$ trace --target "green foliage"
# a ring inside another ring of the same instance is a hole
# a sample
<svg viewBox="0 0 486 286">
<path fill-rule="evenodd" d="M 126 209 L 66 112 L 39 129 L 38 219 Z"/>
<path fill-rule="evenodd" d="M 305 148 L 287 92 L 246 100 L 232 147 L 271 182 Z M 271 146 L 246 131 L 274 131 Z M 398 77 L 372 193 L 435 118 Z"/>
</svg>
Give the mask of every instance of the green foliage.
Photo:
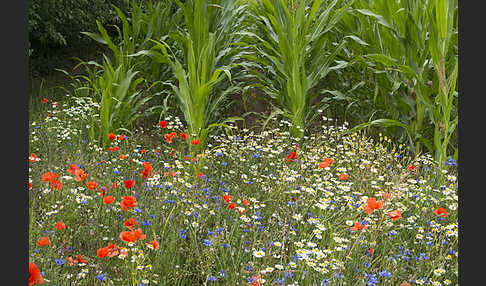
<svg viewBox="0 0 486 286">
<path fill-rule="evenodd" d="M 153 78 L 154 72 L 149 73 L 144 67 L 148 64 L 145 59 L 130 56 L 140 49 L 145 49 L 153 37 L 159 39 L 164 37 L 164 33 L 170 30 L 171 21 L 166 20 L 162 26 L 159 18 L 168 18 L 171 7 L 164 2 L 159 2 L 154 5 L 150 2 L 146 8 L 131 1 L 131 11 L 129 19 L 118 7 L 113 6 L 122 24 L 122 28 L 118 30 L 118 38 L 112 38 L 100 21 L 96 21 L 99 33 L 87 32 L 82 33 L 99 43 L 107 45 L 111 52 L 112 60 L 104 54 L 103 65 L 92 62 L 79 62 L 87 69 L 87 76 L 78 76 L 75 80 L 84 79 L 89 85 L 88 94 L 101 102 L 100 117 L 101 125 L 95 128 L 97 141 L 106 146 L 109 132 L 122 132 L 129 133 L 135 127 L 134 123 L 138 118 L 147 117 L 162 109 L 161 100 L 152 100 L 163 93 L 152 89 L 160 82 L 148 82 L 146 78 Z M 147 83 L 146 89 L 142 91 L 139 85 L 143 83 Z M 77 91 L 88 86 L 78 85 Z M 159 74 L 165 70 L 158 68 Z"/>
<path fill-rule="evenodd" d="M 83 31 L 91 31 L 96 30 L 96 21 L 100 21 L 104 25 L 109 25 L 111 26 L 119 24 L 116 13 L 112 8 L 112 4 L 117 5 L 121 10 L 126 12 L 130 1 L 124 0 L 41 0 L 31 0 L 29 3 L 29 17 L 28 21 L 29 43 L 29 58 L 32 70 L 43 75 L 47 75 L 59 66 L 58 51 L 62 48 L 76 50 L 85 50 L 85 47 L 88 43 L 81 33 Z M 110 34 L 116 30 L 110 29 Z"/>
<path fill-rule="evenodd" d="M 134 55 L 139 56 L 150 56 L 156 63 L 169 65 L 177 81 L 177 85 L 170 82 L 166 82 L 174 91 L 179 107 L 188 126 L 188 131 L 191 138 L 200 139 L 200 145 L 195 146 L 193 152 L 202 149 L 210 129 L 214 127 L 225 126 L 224 122 L 214 123 L 214 114 L 221 106 L 229 92 L 235 91 L 238 87 L 224 84 L 224 76 L 231 83 L 231 76 L 230 69 L 235 68 L 235 50 L 230 47 L 237 42 L 231 30 L 239 20 L 244 10 L 244 6 L 236 6 L 233 0 L 210 3 L 206 1 L 187 1 L 183 3 L 176 1 L 184 16 L 183 25 L 176 32 L 169 34 L 169 39 L 175 42 L 177 51 L 181 52 L 180 57 L 177 52 L 172 50 L 167 41 L 160 41 L 154 40 L 155 45 L 149 50 L 142 50 Z M 226 120 L 233 121 L 238 118 L 230 118 Z M 182 56 L 182 62 L 178 59 Z"/>
<path fill-rule="evenodd" d="M 408 138 L 411 151 L 419 153 L 424 145 L 430 153 L 442 148 L 431 140 L 436 137 L 439 121 L 457 111 L 453 104 L 453 95 L 448 97 L 449 104 L 435 102 L 439 97 L 439 78 L 434 67 L 438 62 L 438 56 L 432 54 L 440 47 L 443 58 L 451 59 L 457 52 L 457 35 L 453 20 L 456 15 L 457 2 L 449 1 L 449 12 L 440 17 L 448 17 L 447 31 L 443 32 L 439 31 L 435 19 L 440 13 L 434 7 L 435 1 L 372 1 L 360 0 L 353 3 L 353 9 L 349 14 L 345 15 L 340 23 L 340 29 L 345 33 L 353 33 L 356 40 L 347 47 L 348 56 L 353 57 L 356 63 L 362 64 L 366 69 L 361 72 L 349 73 L 350 76 L 355 76 L 369 92 L 367 102 L 369 107 L 363 110 L 377 111 L 367 113 L 377 117 L 387 118 L 387 123 L 394 122 L 391 126 L 400 126 Z M 370 117 L 368 126 L 376 125 L 385 126 Z M 446 74 L 451 74 L 454 66 L 449 63 Z M 437 39 L 438 34 L 446 36 Z M 359 130 L 367 124 L 361 124 Z M 439 117 L 439 109 L 443 110 Z"/>
<path fill-rule="evenodd" d="M 243 32 L 247 40 L 247 44 L 253 48 L 253 52 L 245 57 L 258 64 L 258 68 L 250 67 L 250 72 L 255 76 L 256 82 L 255 86 L 262 89 L 264 93 L 274 100 L 276 104 L 292 122 L 292 135 L 300 139 L 304 134 L 306 124 L 314 119 L 318 109 L 322 107 L 322 102 L 315 102 L 318 94 L 314 89 L 318 84 L 329 72 L 345 67 L 347 62 L 336 62 L 336 56 L 343 48 L 346 41 L 344 37 L 337 37 L 334 27 L 347 10 L 351 2 L 334 0 L 324 5 L 321 0 L 309 1 L 292 1 L 288 3 L 282 0 L 264 0 L 253 2 L 252 9 L 254 23 L 256 27 L 254 31 Z"/>
</svg>

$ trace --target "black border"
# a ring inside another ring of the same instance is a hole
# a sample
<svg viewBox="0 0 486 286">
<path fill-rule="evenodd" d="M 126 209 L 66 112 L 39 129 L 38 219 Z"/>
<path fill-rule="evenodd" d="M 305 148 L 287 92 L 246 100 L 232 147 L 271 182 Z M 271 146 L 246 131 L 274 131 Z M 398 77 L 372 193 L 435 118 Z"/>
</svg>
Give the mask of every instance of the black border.
<svg viewBox="0 0 486 286">
<path fill-rule="evenodd" d="M 28 47 L 28 10 L 29 4 L 28 0 L 10 1 L 3 6 L 3 14 L 1 18 L 2 60 L 1 76 L 2 88 L 1 93 L 2 103 L 2 148 L 3 182 L 2 191 L 3 196 L 2 213 L 3 246 L 4 250 L 3 256 L 8 265 L 5 269 L 9 271 L 8 277 L 15 281 L 14 285 L 27 285 L 29 256 L 28 239 L 28 159 L 28 108 L 29 100 Z"/>
</svg>

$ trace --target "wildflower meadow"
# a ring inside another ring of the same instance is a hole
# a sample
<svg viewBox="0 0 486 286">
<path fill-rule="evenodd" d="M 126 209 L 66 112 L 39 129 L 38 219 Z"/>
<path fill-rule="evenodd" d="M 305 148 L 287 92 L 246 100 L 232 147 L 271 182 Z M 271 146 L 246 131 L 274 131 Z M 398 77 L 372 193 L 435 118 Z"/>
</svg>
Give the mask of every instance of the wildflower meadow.
<svg viewBox="0 0 486 286">
<path fill-rule="evenodd" d="M 103 56 L 102 63 L 80 61 L 78 68 L 86 68 L 86 75 L 78 76 L 62 71 L 73 80 L 57 98 L 47 92 L 30 98 L 28 176 L 29 207 L 28 211 L 29 285 L 113 285 L 132 286 L 165 285 L 400 285 L 458 285 L 458 178 L 455 133 L 457 121 L 454 50 L 454 1 L 421 1 L 429 8 L 420 10 L 412 1 L 303 1 L 263 0 L 247 1 L 174 1 L 131 2 L 128 16 L 114 6 L 120 21 L 119 37 L 111 36 L 98 21 L 98 31 L 85 32 L 86 36 L 108 46 L 112 52 Z M 400 11 L 408 11 L 409 21 L 415 23 L 425 17 L 437 21 L 428 28 L 440 39 L 426 38 L 430 48 L 420 50 L 425 70 L 417 70 L 415 48 L 403 60 L 391 38 L 402 32 Z M 242 112 L 247 101 L 234 103 L 238 112 L 223 110 L 234 94 L 247 95 L 254 88 L 267 95 L 273 109 L 252 126 L 241 123 L 257 111 Z M 345 93 L 366 97 L 367 83 L 357 85 L 352 81 L 361 76 L 356 66 L 377 73 L 368 79 L 387 83 L 371 89 L 371 98 L 347 101 Z M 365 26 L 372 25 L 384 42 L 380 56 Z M 376 105 L 375 115 L 383 118 L 358 121 L 373 108 L 365 102 Z M 336 91 L 347 79 L 354 89 Z M 413 88 L 416 102 L 404 96 Z M 432 47 L 435 41 L 445 41 L 445 45 Z M 332 119 L 331 105 L 339 115 Z M 350 29 L 355 33 L 342 37 Z"/>
</svg>

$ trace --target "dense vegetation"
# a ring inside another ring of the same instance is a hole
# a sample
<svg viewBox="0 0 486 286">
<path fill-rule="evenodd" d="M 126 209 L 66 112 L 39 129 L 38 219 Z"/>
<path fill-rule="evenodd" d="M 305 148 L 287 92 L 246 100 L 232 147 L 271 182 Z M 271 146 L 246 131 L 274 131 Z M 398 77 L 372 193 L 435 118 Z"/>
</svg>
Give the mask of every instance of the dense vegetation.
<svg viewBox="0 0 486 286">
<path fill-rule="evenodd" d="M 379 1 L 349 0 L 218 0 L 158 1 L 63 1 L 60 9 L 56 1 L 30 1 L 31 64 L 42 58 L 46 47 L 93 45 L 101 56 L 88 59 L 78 58 L 74 69 L 50 69 L 67 80 L 60 98 L 41 88 L 31 95 L 30 114 L 29 222 L 30 286 L 43 280 L 56 285 L 133 285 L 199 285 L 215 283 L 222 285 L 408 285 L 412 284 L 457 285 L 457 36 L 457 1 L 422 0 Z M 89 10 L 77 11 L 88 4 Z"/>
</svg>

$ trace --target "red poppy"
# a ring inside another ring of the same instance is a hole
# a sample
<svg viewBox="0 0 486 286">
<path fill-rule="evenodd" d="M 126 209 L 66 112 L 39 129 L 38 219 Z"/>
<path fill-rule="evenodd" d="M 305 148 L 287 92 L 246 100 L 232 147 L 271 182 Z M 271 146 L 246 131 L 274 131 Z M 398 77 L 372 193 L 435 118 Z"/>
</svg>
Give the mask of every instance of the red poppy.
<svg viewBox="0 0 486 286">
<path fill-rule="evenodd" d="M 122 160 L 127 158 L 129 156 L 122 154 L 120 154 L 119 158 L 122 159 Z"/>
<path fill-rule="evenodd" d="M 37 245 L 40 246 L 48 246 L 46 245 L 52 246 L 52 245 L 48 237 L 42 237 L 37 240 Z"/>
<path fill-rule="evenodd" d="M 289 153 L 286 158 L 287 162 L 291 162 L 295 159 L 297 158 L 297 153 L 293 151 L 289 152 Z"/>
<path fill-rule="evenodd" d="M 32 185 L 29 181 L 28 187 L 30 191 L 32 189 Z"/>
<path fill-rule="evenodd" d="M 236 204 L 232 202 L 232 203 L 229 204 L 228 208 L 231 209 L 235 209 L 236 205 Z"/>
<path fill-rule="evenodd" d="M 136 199 L 130 196 L 125 196 L 122 201 L 120 205 L 123 210 L 128 211 L 130 208 L 135 207 L 136 203 Z"/>
<path fill-rule="evenodd" d="M 148 162 L 144 162 L 143 164 L 144 170 L 149 171 L 147 172 L 151 172 L 153 170 L 152 165 L 152 164 Z"/>
<path fill-rule="evenodd" d="M 121 240 L 128 242 L 135 242 L 137 238 L 135 232 L 131 231 L 122 231 L 119 236 Z"/>
<path fill-rule="evenodd" d="M 143 154 L 147 152 L 146 151 L 145 149 L 141 149 L 141 151 L 139 151 Z"/>
<path fill-rule="evenodd" d="M 107 187 L 105 186 L 101 186 L 98 190 L 100 194 L 101 197 L 104 197 L 105 196 L 107 191 Z"/>
<path fill-rule="evenodd" d="M 349 176 L 347 174 L 343 173 L 341 173 L 338 177 L 342 180 L 348 180 Z"/>
<path fill-rule="evenodd" d="M 228 194 L 223 196 L 223 200 L 227 203 L 232 200 L 232 196 Z"/>
<path fill-rule="evenodd" d="M 440 216 L 444 217 L 448 215 L 448 213 L 445 208 L 439 207 L 437 210 L 433 211 L 436 215 L 440 215 Z"/>
<path fill-rule="evenodd" d="M 366 229 L 368 226 L 362 224 L 358 222 L 355 222 L 353 227 L 352 225 L 350 228 L 350 230 L 359 230 Z"/>
<path fill-rule="evenodd" d="M 187 133 L 181 132 L 180 135 L 181 140 L 185 140 L 189 138 L 189 135 L 185 134 Z"/>
<path fill-rule="evenodd" d="M 193 139 L 192 141 L 191 139 L 191 144 L 196 145 L 197 145 L 201 142 L 200 141 L 199 139 Z"/>
<path fill-rule="evenodd" d="M 112 189 L 117 189 L 118 185 L 116 182 L 114 183 L 112 183 Z"/>
<path fill-rule="evenodd" d="M 249 205 L 250 202 L 247 200 L 246 199 L 242 200 L 242 201 L 245 207 Z"/>
<path fill-rule="evenodd" d="M 98 185 L 98 183 L 94 181 L 88 181 L 87 184 L 87 186 L 91 191 L 95 189 Z"/>
<path fill-rule="evenodd" d="M 135 235 L 137 239 L 144 240 L 146 237 L 146 235 L 142 233 L 142 229 L 136 229 L 134 232 Z"/>
<path fill-rule="evenodd" d="M 106 247 L 108 250 L 108 257 L 112 257 L 119 254 L 118 247 L 118 245 L 115 245 L 112 243 Z"/>
<path fill-rule="evenodd" d="M 133 187 L 135 183 L 133 180 L 125 180 L 124 183 L 125 187 L 129 189 Z"/>
<path fill-rule="evenodd" d="M 32 153 L 29 157 L 29 161 L 31 162 L 35 162 L 38 161 L 38 156 L 34 153 Z"/>
<path fill-rule="evenodd" d="M 112 133 L 111 133 L 109 134 L 108 135 L 108 139 L 112 141 L 116 139 L 116 135 Z"/>
<path fill-rule="evenodd" d="M 35 263 L 29 263 L 29 276 L 28 274 L 29 280 L 29 286 L 35 285 L 38 284 L 42 284 L 44 281 L 41 272 Z"/>
<path fill-rule="evenodd" d="M 163 128 L 167 128 L 168 122 L 166 121 L 160 121 L 159 124 L 160 127 Z"/>
<path fill-rule="evenodd" d="M 105 204 L 109 204 L 114 203 L 112 202 L 116 199 L 114 198 L 116 197 L 109 195 L 107 197 L 106 195 L 103 199 L 103 201 Z"/>
<path fill-rule="evenodd" d="M 81 255 L 79 253 L 77 256 L 77 262 L 82 263 L 87 263 L 88 261 L 87 259 L 83 259 Z"/>
<path fill-rule="evenodd" d="M 173 133 L 169 133 L 164 135 L 164 139 L 167 141 L 165 142 L 172 143 L 172 140 L 177 137 L 177 133 L 175 132 L 171 132 Z"/>
<path fill-rule="evenodd" d="M 128 229 L 133 230 L 133 226 L 136 225 L 138 225 L 138 223 L 134 218 L 130 218 L 124 222 L 124 224 Z"/>
<path fill-rule="evenodd" d="M 49 182 L 55 180 L 59 175 L 60 174 L 56 174 L 52 172 L 47 172 L 42 175 L 42 181 L 47 182 Z"/>
<path fill-rule="evenodd" d="M 42 101 L 43 105 L 44 104 L 48 102 L 48 99 L 47 98 L 43 98 Z"/>
<path fill-rule="evenodd" d="M 60 231 L 65 229 L 65 227 L 66 227 L 64 223 L 59 221 L 55 226 L 56 229 Z"/>
<path fill-rule="evenodd" d="M 381 201 L 381 200 L 377 202 L 375 198 L 368 198 L 367 201 L 367 205 L 363 206 L 364 209 L 366 213 L 371 214 L 375 209 L 379 209 L 383 207 L 383 201 Z"/>
<path fill-rule="evenodd" d="M 325 168 L 332 165 L 334 161 L 334 160 L 329 158 L 325 158 L 322 163 L 321 161 L 319 164 L 319 168 Z"/>
<path fill-rule="evenodd" d="M 152 246 L 154 250 L 160 249 L 159 248 L 159 243 L 157 241 L 153 240 L 149 243 L 147 243 L 147 246 Z"/>
<path fill-rule="evenodd" d="M 126 138 L 126 136 L 124 135 L 118 135 L 118 140 L 121 141 L 125 140 Z"/>
<path fill-rule="evenodd" d="M 80 169 L 76 169 L 75 171 L 74 169 L 74 174 L 76 177 L 75 176 L 75 181 L 81 182 L 82 181 L 86 178 L 88 174 L 83 171 L 85 170 Z"/>
<path fill-rule="evenodd" d="M 411 284 L 407 283 L 402 283 L 398 286 L 411 286 Z"/>
<path fill-rule="evenodd" d="M 153 170 L 152 165 L 148 162 L 144 162 L 143 165 L 144 169 L 141 174 L 141 177 L 146 178 L 148 177 Z"/>
<path fill-rule="evenodd" d="M 103 258 L 107 256 L 109 251 L 108 250 L 106 247 L 104 248 L 99 248 L 97 251 L 97 256 L 101 258 Z"/>
<path fill-rule="evenodd" d="M 389 212 L 388 215 L 389 216 L 393 219 L 392 220 L 396 221 L 396 220 L 400 219 L 401 215 L 401 214 L 400 210 L 396 210 Z"/>
<path fill-rule="evenodd" d="M 53 189 L 58 191 L 62 189 L 63 185 L 61 181 L 57 180 L 53 180 L 49 182 L 51 183 L 50 184 Z"/>
<path fill-rule="evenodd" d="M 67 172 L 73 175 L 75 175 L 75 171 L 80 168 L 78 166 L 74 164 L 70 164 L 69 166 L 69 170 L 68 168 Z"/>
<path fill-rule="evenodd" d="M 415 171 L 416 169 L 417 168 L 413 165 L 409 165 L 411 166 L 408 166 L 408 169 L 411 171 Z"/>
</svg>

